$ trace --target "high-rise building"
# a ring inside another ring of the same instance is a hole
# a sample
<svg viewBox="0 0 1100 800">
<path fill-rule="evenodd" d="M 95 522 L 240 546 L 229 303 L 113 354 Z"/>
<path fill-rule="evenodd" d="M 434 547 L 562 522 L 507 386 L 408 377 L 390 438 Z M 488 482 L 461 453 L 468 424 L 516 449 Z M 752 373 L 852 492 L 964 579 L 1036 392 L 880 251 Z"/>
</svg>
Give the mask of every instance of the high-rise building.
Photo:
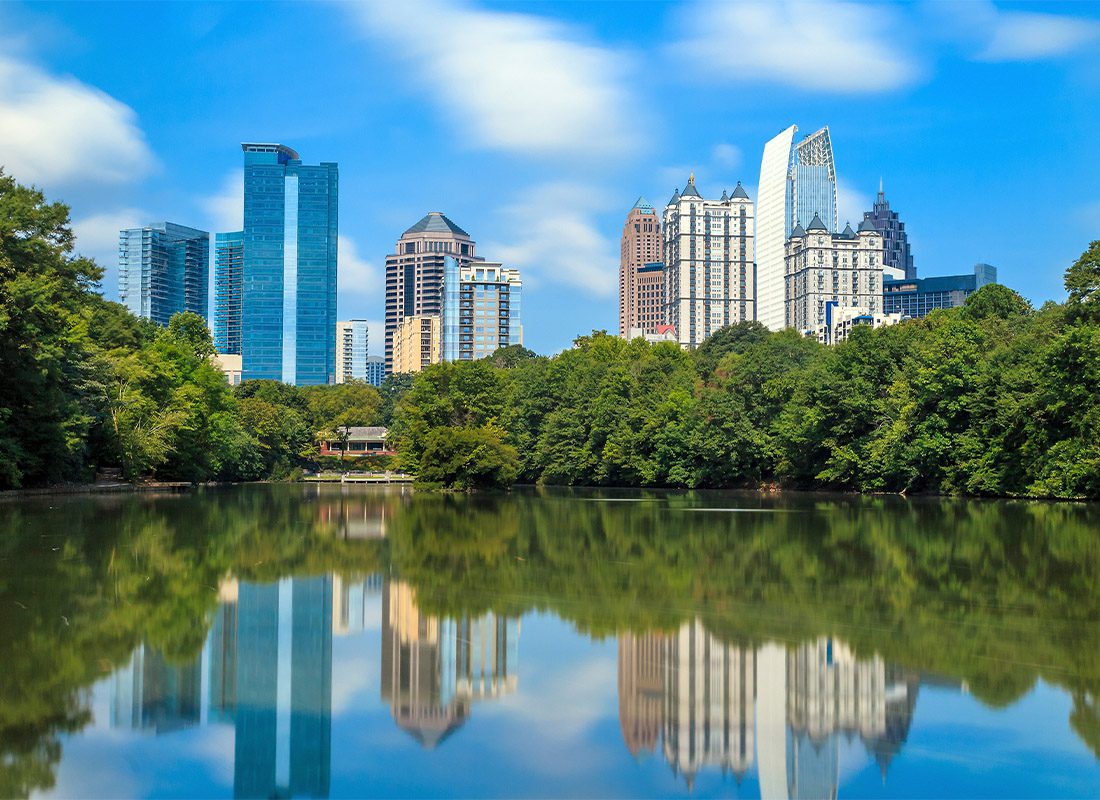
<svg viewBox="0 0 1100 800">
<path fill-rule="evenodd" d="M 368 344 L 369 337 L 367 320 L 337 321 L 336 340 L 336 383 L 344 383 L 350 380 L 366 381 L 368 376 Z"/>
<path fill-rule="evenodd" d="M 756 230 L 756 319 L 773 330 L 781 328 L 786 324 L 785 265 L 786 243 L 795 227 L 809 225 L 815 214 L 831 232 L 837 231 L 836 171 L 829 130 L 825 127 L 795 143 L 796 126 L 792 125 L 765 144 L 761 165 Z"/>
<path fill-rule="evenodd" d="M 641 283 L 639 273 L 645 266 L 661 262 L 663 258 L 663 244 L 660 221 L 657 213 L 644 197 L 639 197 L 626 218 L 622 234 L 619 279 L 619 336 L 626 336 L 631 329 L 640 328 L 647 331 L 657 323 L 649 324 L 642 321 Z M 647 274 L 649 288 L 653 286 L 654 270 Z"/>
<path fill-rule="evenodd" d="M 719 200 L 704 200 L 697 189 L 692 175 L 682 193 L 675 191 L 664 211 L 665 287 L 665 321 L 675 327 L 681 346 L 696 347 L 719 328 L 755 318 L 754 261 L 754 205 L 739 182 L 731 194 L 724 192 Z"/>
<path fill-rule="evenodd" d="M 980 263 L 975 265 L 974 273 L 969 275 L 937 276 L 908 280 L 885 280 L 883 284 L 883 309 L 889 313 L 899 313 L 906 317 L 923 317 L 933 310 L 962 306 L 968 297 L 984 285 L 997 282 L 997 272 L 995 266 Z"/>
<path fill-rule="evenodd" d="M 406 230 L 397 242 L 394 253 L 386 257 L 385 357 L 387 374 L 396 371 L 393 358 L 393 339 L 396 329 L 407 317 L 442 314 L 442 288 L 446 255 L 450 255 L 463 265 L 479 260 L 475 253 L 476 245 L 469 235 L 446 216 L 438 212 L 431 212 Z"/>
<path fill-rule="evenodd" d="M 166 326 L 172 315 L 179 312 L 193 312 L 207 319 L 209 259 L 209 233 L 170 222 L 119 231 L 119 299 L 134 315 L 150 319 L 162 326 Z"/>
<path fill-rule="evenodd" d="M 220 233 L 215 234 L 215 266 L 214 345 L 219 354 L 241 355 L 241 325 L 244 260 L 243 231 L 236 232 Z"/>
<path fill-rule="evenodd" d="M 828 305 L 857 308 L 876 315 L 882 308 L 883 276 L 882 253 L 882 236 L 868 219 L 862 222 L 857 233 L 849 225 L 839 234 L 831 233 L 816 213 L 806 229 L 796 225 L 787 244 L 786 257 L 785 294 L 786 298 L 784 326 L 814 333 L 827 322 Z"/>
<path fill-rule="evenodd" d="M 898 212 L 891 210 L 889 203 L 885 198 L 881 180 L 876 200 L 870 212 L 864 212 L 864 221 L 870 221 L 883 236 L 884 244 L 884 265 L 887 276 L 893 279 L 916 279 L 916 272 L 905 225 L 899 218 Z"/>
<path fill-rule="evenodd" d="M 392 373 L 409 373 L 422 371 L 426 367 L 441 362 L 441 335 L 440 314 L 408 316 L 396 327 L 391 336 L 392 350 L 391 355 Z"/>
<path fill-rule="evenodd" d="M 656 333 L 665 326 L 665 266 L 663 262 L 646 263 L 636 270 L 636 315 L 637 327 L 629 330 L 641 329 L 645 334 Z M 627 337 L 631 337 L 628 330 Z"/>
<path fill-rule="evenodd" d="M 293 385 L 331 384 L 336 380 L 335 345 L 338 221 L 338 165 L 327 161 L 317 166 L 304 165 L 295 150 L 280 144 L 244 143 L 244 206 L 241 346 L 245 379 L 277 379 Z"/>
<path fill-rule="evenodd" d="M 499 347 L 523 344 L 521 313 L 522 281 L 518 270 L 504 267 L 498 263 L 480 261 L 464 265 L 454 256 L 446 256 L 443 290 L 444 298 L 441 320 L 441 356 L 443 361 L 463 361 L 476 360 L 493 354 Z"/>
<path fill-rule="evenodd" d="M 385 362 L 383 356 L 367 356 L 367 374 L 366 381 L 370 386 L 380 387 L 384 381 L 385 377 Z"/>
</svg>

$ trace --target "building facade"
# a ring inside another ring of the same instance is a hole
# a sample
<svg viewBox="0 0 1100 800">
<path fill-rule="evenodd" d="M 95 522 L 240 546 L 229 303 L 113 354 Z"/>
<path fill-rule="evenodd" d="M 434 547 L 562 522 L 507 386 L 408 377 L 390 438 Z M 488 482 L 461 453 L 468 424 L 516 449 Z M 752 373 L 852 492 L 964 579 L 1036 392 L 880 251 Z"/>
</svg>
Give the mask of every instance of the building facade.
<svg viewBox="0 0 1100 800">
<path fill-rule="evenodd" d="M 172 315 L 181 312 L 193 312 L 207 319 L 209 260 L 209 233 L 170 222 L 119 231 L 119 300 L 135 315 L 149 319 L 165 327 Z"/>
<path fill-rule="evenodd" d="M 338 217 L 338 165 L 327 161 L 317 166 L 304 165 L 295 150 L 280 144 L 242 143 L 244 155 L 244 204 L 241 347 L 245 379 L 276 379 L 292 385 L 334 384 L 336 375 L 335 333 L 336 313 Z"/>
<path fill-rule="evenodd" d="M 366 381 L 368 376 L 368 345 L 369 341 L 368 324 L 366 320 L 337 321 L 336 338 L 336 383 L 344 383 L 350 380 Z"/>
<path fill-rule="evenodd" d="M 385 380 L 385 362 L 383 356 L 367 356 L 367 375 L 365 379 L 368 384 L 379 388 Z"/>
<path fill-rule="evenodd" d="M 704 200 L 698 191 L 692 174 L 683 192 L 675 191 L 664 211 L 665 285 L 665 322 L 675 327 L 681 346 L 696 347 L 719 328 L 755 318 L 754 243 L 754 206 L 739 182 L 731 195 L 724 192 L 719 200 Z"/>
<path fill-rule="evenodd" d="M 418 372 L 430 365 L 440 363 L 441 357 L 441 317 L 437 314 L 430 315 L 416 315 L 405 317 L 391 335 L 392 349 L 391 353 L 392 373 L 407 373 Z"/>
<path fill-rule="evenodd" d="M 657 298 L 650 297 L 655 283 L 659 278 L 663 288 L 663 272 L 651 269 L 646 272 L 644 284 L 642 271 L 663 260 L 663 243 L 660 220 L 653 206 L 640 196 L 626 218 L 622 234 L 619 279 L 619 335 L 624 336 L 633 328 L 649 329 L 662 321 L 663 294 Z M 648 302 L 643 301 L 643 290 L 646 294 Z"/>
<path fill-rule="evenodd" d="M 826 306 L 825 321 L 814 333 L 818 341 L 827 345 L 837 344 L 846 340 L 856 327 L 865 326 L 875 329 L 896 324 L 903 320 L 901 313 L 872 312 L 862 307 L 843 307 L 832 301 L 827 301 Z"/>
<path fill-rule="evenodd" d="M 808 226 L 816 214 L 830 232 L 837 231 L 836 169 L 828 126 L 795 143 L 797 126 L 792 125 L 765 144 L 761 165 L 756 225 L 756 319 L 774 331 L 786 325 L 786 243 L 796 226 Z"/>
<path fill-rule="evenodd" d="M 636 289 L 636 327 L 646 332 L 655 332 L 666 326 L 665 319 L 665 306 L 666 274 L 664 262 L 647 263 L 635 271 Z"/>
<path fill-rule="evenodd" d="M 923 317 L 933 310 L 957 307 L 964 304 L 968 296 L 984 285 L 997 282 L 997 272 L 995 266 L 982 263 L 975 265 L 973 275 L 938 276 L 909 280 L 885 280 L 883 286 L 883 307 L 887 313 L 898 313 L 906 317 Z"/>
<path fill-rule="evenodd" d="M 446 256 L 443 290 L 444 298 L 441 320 L 441 358 L 446 361 L 466 361 L 480 359 L 493 354 L 499 347 L 523 344 L 521 309 L 522 305 L 522 281 L 518 270 L 504 267 L 498 263 L 480 261 L 464 265 L 454 256 Z"/>
<path fill-rule="evenodd" d="M 476 255 L 476 244 L 465 231 L 440 212 L 431 212 L 405 231 L 397 242 L 394 253 L 386 257 L 385 362 L 386 374 L 397 371 L 393 359 L 394 338 L 397 328 L 407 317 L 416 316 L 440 315 L 442 311 L 442 288 L 446 256 L 451 256 L 463 265 L 480 260 Z"/>
<path fill-rule="evenodd" d="M 884 265 L 887 276 L 893 279 L 903 279 L 912 280 L 916 278 L 916 271 L 911 250 L 906 231 L 905 223 L 900 220 L 898 212 L 892 211 L 884 193 L 881 180 L 876 200 L 870 212 L 864 212 L 864 221 L 870 221 L 883 236 L 884 244 Z"/>
<path fill-rule="evenodd" d="M 870 221 L 864 221 L 855 233 L 849 224 L 840 234 L 832 233 L 816 214 L 805 230 L 799 224 L 793 230 L 786 249 L 785 298 L 784 326 L 816 335 L 819 328 L 826 324 L 829 303 L 841 308 L 858 308 L 875 315 L 883 309 L 883 237 Z"/>
<path fill-rule="evenodd" d="M 241 330 L 244 262 L 243 231 L 237 232 L 219 233 L 215 234 L 215 265 L 214 344 L 219 353 L 241 355 Z"/>
</svg>

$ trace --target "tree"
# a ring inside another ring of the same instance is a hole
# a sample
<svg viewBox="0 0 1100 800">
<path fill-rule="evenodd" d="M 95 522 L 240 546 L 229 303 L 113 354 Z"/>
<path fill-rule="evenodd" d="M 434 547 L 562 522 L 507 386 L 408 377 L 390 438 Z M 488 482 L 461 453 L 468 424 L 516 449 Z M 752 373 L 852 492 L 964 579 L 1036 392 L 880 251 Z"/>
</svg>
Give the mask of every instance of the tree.
<svg viewBox="0 0 1100 800">
<path fill-rule="evenodd" d="M 1068 306 L 1076 315 L 1092 321 L 1100 321 L 1100 240 L 1091 242 L 1089 246 L 1065 272 L 1064 285 L 1069 295 Z"/>
<path fill-rule="evenodd" d="M 1006 319 L 1030 314 L 1032 310 L 1031 304 L 1016 292 L 1009 288 L 1000 284 L 986 284 L 967 297 L 961 315 L 970 319 L 979 320 L 995 317 Z"/>
<path fill-rule="evenodd" d="M 518 457 L 514 448 L 504 443 L 503 431 L 493 426 L 471 427 L 434 428 L 427 436 L 417 475 L 419 481 L 426 483 L 437 483 L 449 488 L 464 490 L 509 487 L 516 478 Z"/>
</svg>

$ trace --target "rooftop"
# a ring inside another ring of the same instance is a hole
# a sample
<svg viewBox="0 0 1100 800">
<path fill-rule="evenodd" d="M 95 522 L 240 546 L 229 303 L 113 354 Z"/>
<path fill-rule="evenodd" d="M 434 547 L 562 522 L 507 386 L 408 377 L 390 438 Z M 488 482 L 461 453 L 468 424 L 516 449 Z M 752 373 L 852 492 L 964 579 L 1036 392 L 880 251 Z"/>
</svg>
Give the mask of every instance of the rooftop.
<svg viewBox="0 0 1100 800">
<path fill-rule="evenodd" d="M 285 154 L 290 160 L 300 160 L 300 156 L 296 151 L 289 147 L 278 143 L 241 143 L 242 151 L 249 152 L 277 152 Z"/>
<path fill-rule="evenodd" d="M 403 235 L 422 233 L 446 233 L 469 238 L 469 234 L 440 212 L 429 212 L 429 213 L 416 223 L 405 231 Z"/>
</svg>

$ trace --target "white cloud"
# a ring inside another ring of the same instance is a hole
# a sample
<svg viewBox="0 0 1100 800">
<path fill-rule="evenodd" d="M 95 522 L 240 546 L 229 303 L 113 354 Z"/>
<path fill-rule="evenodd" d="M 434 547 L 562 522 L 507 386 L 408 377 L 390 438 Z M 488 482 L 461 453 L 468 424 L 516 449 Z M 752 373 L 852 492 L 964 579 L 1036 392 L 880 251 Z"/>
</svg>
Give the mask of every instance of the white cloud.
<svg viewBox="0 0 1100 800">
<path fill-rule="evenodd" d="M 712 160 L 717 166 L 729 169 L 735 168 L 741 165 L 743 156 L 741 149 L 735 145 L 728 143 L 719 143 L 713 148 L 712 155 Z"/>
<path fill-rule="evenodd" d="M 118 248 L 120 231 L 127 228 L 141 227 L 150 223 L 150 216 L 144 211 L 132 207 L 102 212 L 73 220 L 72 226 L 75 238 L 75 250 L 78 254 L 94 258 L 101 267 L 112 269 L 117 265 Z"/>
<path fill-rule="evenodd" d="M 842 179 L 837 180 L 837 201 L 838 223 L 842 231 L 845 223 L 850 223 L 853 228 L 857 228 L 859 223 L 863 220 L 863 213 L 871 210 L 872 204 L 870 195 L 849 184 Z"/>
<path fill-rule="evenodd" d="M 976 57 L 979 60 L 995 62 L 1036 60 L 1063 56 L 1100 37 L 1100 23 L 1094 20 L 1049 14 L 1024 12 L 998 12 L 990 5 L 991 17 L 987 30 L 992 31 L 989 41 Z"/>
<path fill-rule="evenodd" d="M 74 78 L 54 76 L 34 66 L 7 56 L 0 56 L 0 164 L 19 181 L 55 189 L 59 185 L 128 183 L 144 177 L 156 164 L 131 108 L 105 93 Z"/>
<path fill-rule="evenodd" d="M 521 269 L 526 284 L 556 283 L 584 290 L 598 297 L 612 297 L 617 290 L 618 243 L 606 237 L 593 217 L 608 207 L 607 199 L 591 187 L 571 182 L 555 182 L 524 191 L 521 199 L 500 210 L 504 223 L 501 229 L 517 232 L 522 238 L 499 242 L 491 242 L 478 249 L 509 266 Z"/>
<path fill-rule="evenodd" d="M 869 6 L 832 0 L 813 2 L 802 0 L 746 0 L 742 2 L 698 3 L 685 7 L 680 15 L 686 35 L 669 48 L 669 56 L 680 61 L 689 57 L 695 66 L 706 72 L 708 79 L 786 84 L 800 89 L 842 93 L 895 90 L 912 84 L 920 78 L 920 69 L 903 47 L 895 11 L 883 5 Z"/>
<path fill-rule="evenodd" d="M 209 230 L 216 232 L 230 232 L 242 230 L 243 224 L 243 170 L 236 169 L 227 174 L 218 193 L 203 198 L 199 203 L 207 215 Z"/>
<path fill-rule="evenodd" d="M 365 2 L 349 7 L 368 36 L 388 42 L 396 54 L 412 62 L 414 73 L 427 93 L 444 109 L 456 130 L 475 146 L 527 155 L 604 156 L 631 149 L 639 141 L 633 131 L 641 123 L 625 83 L 631 66 L 625 54 L 583 40 L 574 28 L 533 15 L 472 9 L 448 0 L 409 0 L 391 3 Z"/>
<path fill-rule="evenodd" d="M 339 235 L 338 240 L 338 254 L 339 288 L 341 293 L 367 295 L 377 298 L 382 298 L 384 284 L 381 270 L 374 264 L 360 257 L 356 243 L 349 236 Z"/>
</svg>

